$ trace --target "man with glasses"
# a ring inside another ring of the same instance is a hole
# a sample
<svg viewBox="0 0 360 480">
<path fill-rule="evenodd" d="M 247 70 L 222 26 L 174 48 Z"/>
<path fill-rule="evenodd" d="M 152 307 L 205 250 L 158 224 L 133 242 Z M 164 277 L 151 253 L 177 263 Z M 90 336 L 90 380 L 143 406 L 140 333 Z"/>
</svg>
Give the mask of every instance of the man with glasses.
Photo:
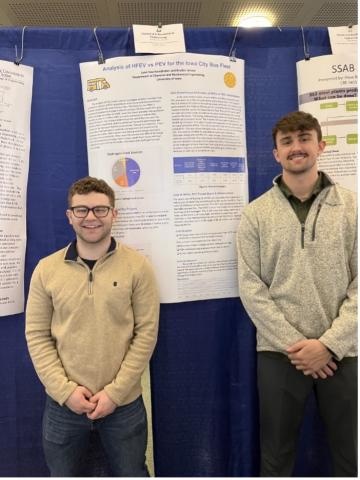
<svg viewBox="0 0 360 480">
<path fill-rule="evenodd" d="M 79 476 L 81 460 L 85 456 L 91 431 L 97 429 L 114 476 L 148 476 L 145 459 L 147 435 L 146 414 L 141 395 L 141 376 L 151 357 L 157 338 L 159 307 L 159 299 L 154 275 L 147 259 L 134 250 L 115 241 L 111 234 L 112 225 L 117 215 L 114 192 L 105 181 L 87 176 L 74 183 L 69 190 L 67 216 L 77 238 L 66 247 L 41 260 L 34 271 L 31 282 L 26 313 L 26 336 L 31 357 L 38 375 L 48 394 L 43 421 L 43 441 L 45 457 L 52 476 Z"/>
</svg>

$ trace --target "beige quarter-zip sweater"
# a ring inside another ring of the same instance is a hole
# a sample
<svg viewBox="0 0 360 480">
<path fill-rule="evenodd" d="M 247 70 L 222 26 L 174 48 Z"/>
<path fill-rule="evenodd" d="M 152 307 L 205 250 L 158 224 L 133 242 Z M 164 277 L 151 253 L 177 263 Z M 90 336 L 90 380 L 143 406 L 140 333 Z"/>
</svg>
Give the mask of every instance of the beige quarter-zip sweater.
<svg viewBox="0 0 360 480">
<path fill-rule="evenodd" d="M 62 405 L 78 385 L 85 386 L 94 394 L 103 389 L 117 405 L 124 405 L 136 399 L 141 393 L 141 376 L 152 354 L 157 338 L 159 310 L 158 290 L 152 269 L 147 259 L 133 249 L 112 240 L 113 249 L 97 261 L 92 271 L 78 256 L 73 242 L 67 247 L 41 260 L 35 269 L 32 277 L 26 311 L 26 337 L 30 354 L 38 375 L 49 395 Z"/>
</svg>

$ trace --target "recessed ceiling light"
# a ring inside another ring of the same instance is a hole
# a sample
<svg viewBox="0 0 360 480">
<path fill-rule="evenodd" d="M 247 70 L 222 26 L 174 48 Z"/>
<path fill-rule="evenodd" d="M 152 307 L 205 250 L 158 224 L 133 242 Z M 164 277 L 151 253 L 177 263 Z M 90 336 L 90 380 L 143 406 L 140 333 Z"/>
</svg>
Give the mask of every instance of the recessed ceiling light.
<svg viewBox="0 0 360 480">
<path fill-rule="evenodd" d="M 272 23 L 269 18 L 263 15 L 248 15 L 244 17 L 242 17 L 239 21 L 238 26 L 241 27 L 247 28 L 262 27 L 268 27 L 272 26 Z"/>
</svg>

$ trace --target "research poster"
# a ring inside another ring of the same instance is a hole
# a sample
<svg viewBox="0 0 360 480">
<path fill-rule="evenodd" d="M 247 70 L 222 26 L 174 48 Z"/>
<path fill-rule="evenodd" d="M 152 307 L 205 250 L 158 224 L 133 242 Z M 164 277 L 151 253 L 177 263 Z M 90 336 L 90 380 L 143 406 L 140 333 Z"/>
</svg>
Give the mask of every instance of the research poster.
<svg viewBox="0 0 360 480">
<path fill-rule="evenodd" d="M 90 175 L 105 179 L 115 191 L 119 215 L 113 231 L 117 238 L 147 255 L 154 266 L 160 288 L 161 302 L 166 303 L 238 296 L 235 239 L 235 234 L 242 209 L 248 201 L 248 184 L 245 137 L 244 87 L 244 64 L 242 60 L 231 61 L 228 57 L 183 53 L 175 54 L 112 58 L 101 64 L 94 62 L 80 64 L 86 124 L 89 167 Z"/>
<path fill-rule="evenodd" d="M 10 315 L 22 312 L 24 308 L 24 287 L 23 283 L 26 242 L 26 197 L 29 161 L 30 139 L 30 121 L 33 75 L 33 68 L 28 66 L 16 65 L 12 62 L 0 61 L 0 316 Z"/>
<path fill-rule="evenodd" d="M 323 137 L 326 142 L 326 148 L 319 160 L 319 167 L 325 171 L 338 183 L 356 192 L 357 182 L 358 118 L 357 59 L 355 55 L 348 55 L 340 54 L 316 57 L 306 61 L 297 62 L 297 68 L 299 109 L 310 113 L 318 119 L 322 128 Z"/>
</svg>

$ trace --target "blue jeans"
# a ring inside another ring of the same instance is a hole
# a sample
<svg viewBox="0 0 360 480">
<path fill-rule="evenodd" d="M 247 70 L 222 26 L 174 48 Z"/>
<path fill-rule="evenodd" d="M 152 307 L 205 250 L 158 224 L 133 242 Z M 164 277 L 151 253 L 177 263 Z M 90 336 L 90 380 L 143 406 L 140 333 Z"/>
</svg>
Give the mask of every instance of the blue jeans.
<svg viewBox="0 0 360 480">
<path fill-rule="evenodd" d="M 147 440 L 147 423 L 146 412 L 141 395 L 140 397 L 128 405 L 117 407 L 113 413 L 104 418 L 96 420 L 89 420 L 85 414 L 77 415 L 65 406 L 61 406 L 49 397 L 47 397 L 43 420 L 43 444 L 45 457 L 51 476 L 68 477 L 79 475 L 82 463 L 86 455 L 91 431 L 96 430 L 99 436 L 114 476 L 137 477 L 145 477 L 149 476 L 145 461 L 145 456 Z"/>
</svg>

